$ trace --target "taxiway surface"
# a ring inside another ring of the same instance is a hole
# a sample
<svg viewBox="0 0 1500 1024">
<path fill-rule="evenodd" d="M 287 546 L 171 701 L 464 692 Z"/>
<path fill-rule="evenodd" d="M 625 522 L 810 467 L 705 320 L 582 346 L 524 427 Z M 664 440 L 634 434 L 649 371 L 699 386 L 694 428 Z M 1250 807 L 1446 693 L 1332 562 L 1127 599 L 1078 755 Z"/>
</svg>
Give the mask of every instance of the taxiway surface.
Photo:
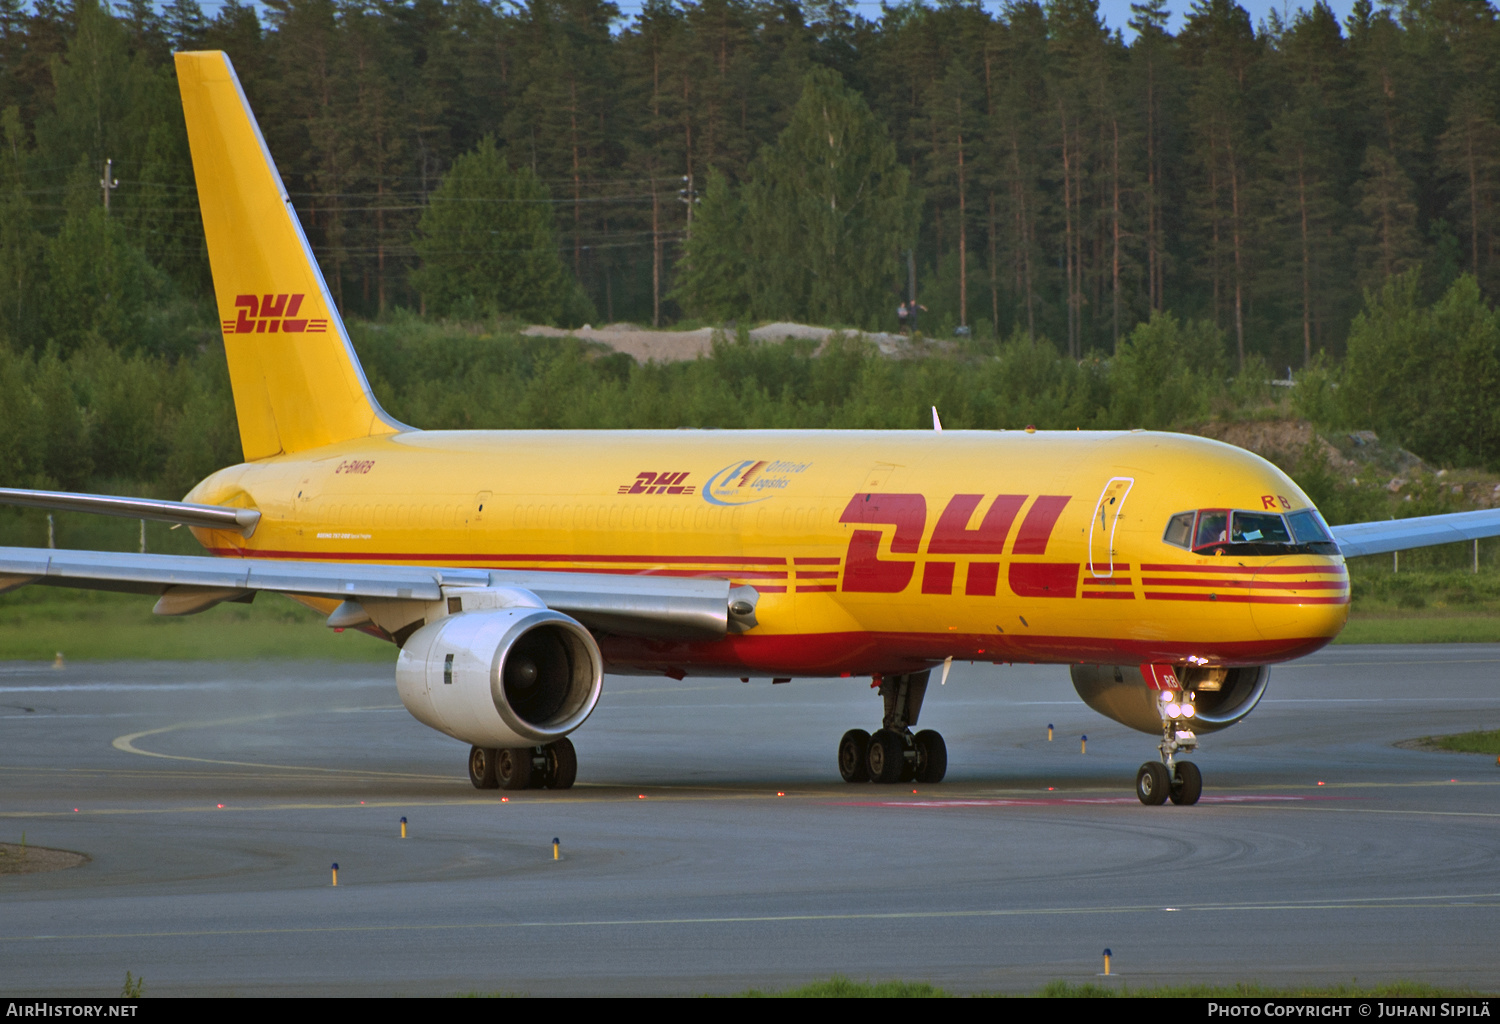
<svg viewBox="0 0 1500 1024">
<path fill-rule="evenodd" d="M 1500 988 L 1500 770 L 1490 758 L 1396 748 L 1397 740 L 1500 725 L 1500 646 L 1335 648 L 1274 671 L 1267 698 L 1246 722 L 1203 741 L 1204 802 L 1194 808 L 1140 806 L 1130 786 L 1155 741 L 1095 716 L 1074 695 L 1064 667 L 955 665 L 947 685 L 930 689 L 920 724 L 944 732 L 950 752 L 949 780 L 938 786 L 846 786 L 838 780 L 834 748 L 844 729 L 878 724 L 878 701 L 863 680 L 756 682 L 609 677 L 598 710 L 578 734 L 579 785 L 569 792 L 478 793 L 465 777 L 466 749 L 407 716 L 385 666 L 146 663 L 0 666 L 0 839 L 87 852 L 88 865 L 46 874 L 0 875 L 0 994 L 117 995 L 127 969 L 154 994 L 693 994 L 788 986 L 832 974 L 931 981 L 956 990 L 1030 991 L 1053 979 L 1096 982 L 1103 948 L 1114 950 L 1115 985 L 1198 981 L 1309 984 L 1406 978 L 1489 991 Z"/>
</svg>

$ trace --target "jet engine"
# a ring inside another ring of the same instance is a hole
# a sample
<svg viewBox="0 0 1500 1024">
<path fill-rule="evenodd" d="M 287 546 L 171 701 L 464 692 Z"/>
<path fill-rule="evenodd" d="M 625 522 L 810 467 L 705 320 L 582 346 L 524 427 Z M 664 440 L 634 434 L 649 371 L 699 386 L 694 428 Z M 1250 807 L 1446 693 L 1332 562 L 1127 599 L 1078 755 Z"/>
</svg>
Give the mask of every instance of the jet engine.
<svg viewBox="0 0 1500 1024">
<path fill-rule="evenodd" d="M 395 676 L 403 704 L 419 722 L 480 748 L 523 748 L 554 743 L 580 726 L 594 709 L 602 688 L 603 660 L 591 633 L 574 618 L 543 607 L 514 607 L 465 612 L 444 616 L 416 630 L 401 648 Z"/>
<path fill-rule="evenodd" d="M 1267 665 L 1233 668 L 1186 667 L 1177 669 L 1180 689 L 1186 701 L 1191 703 L 1191 729 L 1197 733 L 1213 732 L 1237 723 L 1253 710 L 1264 694 L 1271 672 Z M 1147 734 L 1161 735 L 1164 717 L 1159 709 L 1162 691 L 1149 687 L 1139 666 L 1075 665 L 1070 668 L 1075 690 L 1089 707 L 1115 721 Z"/>
</svg>

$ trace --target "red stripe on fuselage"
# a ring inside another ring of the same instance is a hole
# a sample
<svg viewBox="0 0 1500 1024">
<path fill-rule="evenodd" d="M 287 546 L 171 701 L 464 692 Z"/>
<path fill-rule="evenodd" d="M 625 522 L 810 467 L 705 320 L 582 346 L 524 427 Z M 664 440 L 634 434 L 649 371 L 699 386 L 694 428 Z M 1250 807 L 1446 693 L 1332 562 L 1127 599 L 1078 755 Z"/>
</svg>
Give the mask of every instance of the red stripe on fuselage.
<svg viewBox="0 0 1500 1024">
<path fill-rule="evenodd" d="M 1211 664 L 1231 666 L 1267 664 L 1301 657 L 1327 645 L 1329 637 L 1207 643 L 1200 641 L 1113 639 L 1079 637 L 941 633 L 849 632 L 841 633 L 764 635 L 738 634 L 700 643 L 611 636 L 599 638 L 610 670 L 664 671 L 685 669 L 704 675 L 744 675 L 746 671 L 776 675 L 829 676 L 911 672 L 928 668 L 948 657 L 990 662 L 1123 664 L 1158 663 L 1187 663 L 1188 657 L 1208 658 Z"/>
<path fill-rule="evenodd" d="M 1246 574 L 1279 574 L 1334 575 L 1347 576 L 1346 568 L 1336 565 L 1322 567 L 1314 565 L 1304 566 L 1255 566 L 1233 565 L 1142 564 L 1140 568 L 1142 572 L 1187 573 L 1207 573 Z"/>
<path fill-rule="evenodd" d="M 1272 581 L 1233 579 L 1174 579 L 1158 577 L 1149 577 L 1142 580 L 1144 587 L 1219 587 L 1290 590 L 1301 589 L 1345 589 L 1348 585 L 1346 581 L 1332 581 L 1302 580 L 1292 581 L 1280 580 Z"/>
<path fill-rule="evenodd" d="M 1293 604 L 1326 604 L 1330 605 L 1347 604 L 1349 600 L 1347 595 L 1332 597 L 1306 597 L 1233 594 L 1175 593 L 1147 592 L 1144 597 L 1149 600 L 1196 601 L 1226 603 Z"/>
</svg>

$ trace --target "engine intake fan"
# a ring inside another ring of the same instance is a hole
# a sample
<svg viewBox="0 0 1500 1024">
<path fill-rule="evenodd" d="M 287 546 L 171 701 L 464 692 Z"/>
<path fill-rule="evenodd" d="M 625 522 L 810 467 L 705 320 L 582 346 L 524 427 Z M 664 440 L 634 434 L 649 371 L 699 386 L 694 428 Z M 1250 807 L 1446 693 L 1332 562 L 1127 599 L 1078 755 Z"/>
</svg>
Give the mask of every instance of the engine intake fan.
<svg viewBox="0 0 1500 1024">
<path fill-rule="evenodd" d="M 398 690 L 406 707 L 419 721 L 471 745 L 488 748 L 514 748 L 549 744 L 578 728 L 596 706 L 602 686 L 603 661 L 593 637 L 583 625 L 562 613 L 543 608 L 519 607 L 467 612 L 446 616 L 414 632 L 401 650 L 396 671 Z"/>
</svg>

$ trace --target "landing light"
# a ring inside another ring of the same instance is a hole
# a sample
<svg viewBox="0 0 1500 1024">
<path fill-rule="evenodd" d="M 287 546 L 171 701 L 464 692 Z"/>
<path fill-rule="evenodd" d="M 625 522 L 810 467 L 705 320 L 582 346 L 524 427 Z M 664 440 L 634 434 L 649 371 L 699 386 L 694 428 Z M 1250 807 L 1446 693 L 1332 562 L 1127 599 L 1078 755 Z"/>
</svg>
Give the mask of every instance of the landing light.
<svg viewBox="0 0 1500 1024">
<path fill-rule="evenodd" d="M 1183 704 L 1181 707 L 1181 712 L 1184 717 L 1189 718 L 1193 717 L 1195 713 L 1195 710 L 1191 704 Z"/>
<path fill-rule="evenodd" d="M 1166 707 L 1166 712 L 1170 718 L 1177 718 L 1181 715 L 1182 710 L 1177 703 L 1168 703 Z"/>
</svg>

